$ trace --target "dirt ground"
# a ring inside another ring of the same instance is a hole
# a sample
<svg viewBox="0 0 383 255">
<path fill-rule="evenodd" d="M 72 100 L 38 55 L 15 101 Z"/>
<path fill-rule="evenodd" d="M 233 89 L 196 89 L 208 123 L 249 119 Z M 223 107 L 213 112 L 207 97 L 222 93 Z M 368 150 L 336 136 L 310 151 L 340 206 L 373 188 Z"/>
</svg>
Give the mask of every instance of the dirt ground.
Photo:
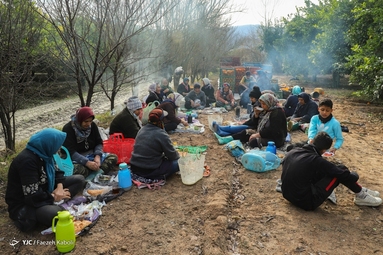
<svg viewBox="0 0 383 255">
<path fill-rule="evenodd" d="M 204 134 L 191 134 L 179 133 L 171 134 L 171 139 L 179 145 L 207 145 L 208 149 L 205 162 L 211 167 L 211 176 L 203 179 L 191 186 L 182 184 L 180 175 L 173 175 L 160 190 L 138 189 L 134 188 L 108 203 L 102 210 L 103 214 L 95 226 L 84 236 L 77 238 L 76 246 L 71 254 L 130 254 L 134 255 L 155 254 L 204 254 L 209 255 L 236 254 L 383 254 L 381 239 L 383 232 L 382 206 L 376 208 L 366 207 L 359 207 L 353 204 L 353 194 L 342 186 L 336 188 L 337 206 L 326 200 L 315 212 L 307 212 L 293 206 L 283 198 L 281 194 L 275 191 L 276 181 L 281 176 L 281 168 L 261 174 L 246 170 L 219 144 L 208 127 L 208 115 L 200 115 L 198 120 L 206 126 Z M 349 128 L 350 133 L 343 133 L 345 140 L 342 147 L 331 160 L 343 163 L 360 174 L 360 184 L 383 193 L 382 167 L 383 163 L 383 136 L 381 115 L 382 107 L 355 101 L 349 99 L 350 90 L 326 88 L 324 83 L 312 84 L 303 84 L 309 93 L 318 85 L 325 89 L 325 95 L 334 101 L 334 115 L 341 123 Z M 5 184 L 0 185 L 0 254 L 59 254 L 54 245 L 24 245 L 22 240 L 32 240 L 49 241 L 54 240 L 54 235 L 40 235 L 41 228 L 31 233 L 21 233 L 14 227 L 7 214 L 4 198 Z M 292 133 L 292 142 L 300 142 L 306 139 L 304 132 L 296 131 Z M 224 120 L 232 120 L 235 115 L 233 111 L 223 114 Z M 12 240 L 21 241 L 13 247 L 9 244 Z M 280 83 L 289 83 L 285 77 L 280 77 Z"/>
</svg>

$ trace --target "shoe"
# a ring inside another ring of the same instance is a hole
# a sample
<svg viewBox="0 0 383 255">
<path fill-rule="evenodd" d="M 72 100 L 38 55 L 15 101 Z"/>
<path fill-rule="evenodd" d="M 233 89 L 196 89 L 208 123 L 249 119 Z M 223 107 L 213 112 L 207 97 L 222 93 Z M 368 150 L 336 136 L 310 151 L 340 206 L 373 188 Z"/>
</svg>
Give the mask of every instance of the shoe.
<svg viewBox="0 0 383 255">
<path fill-rule="evenodd" d="M 214 122 L 213 120 L 212 125 L 212 129 L 214 133 L 217 133 L 218 129 L 218 125 L 215 120 Z"/>
<path fill-rule="evenodd" d="M 282 183 L 281 179 L 279 179 L 277 180 L 276 191 L 282 193 L 282 187 L 281 189 L 282 185 L 281 187 Z"/>
<path fill-rule="evenodd" d="M 367 193 L 365 193 L 366 195 L 364 198 L 360 198 L 356 196 L 355 195 L 354 202 L 355 204 L 361 206 L 378 206 L 382 204 L 382 199 L 378 197 L 375 197 Z"/>
<path fill-rule="evenodd" d="M 234 139 L 233 138 L 232 136 L 222 137 L 220 136 L 216 133 L 214 133 L 215 137 L 217 138 L 220 145 L 225 144 L 226 144 Z"/>
<path fill-rule="evenodd" d="M 336 205 L 337 203 L 337 199 L 334 191 L 332 191 L 332 192 L 327 199 L 331 201 L 332 203 Z"/>
<path fill-rule="evenodd" d="M 370 195 L 374 197 L 380 197 L 380 193 L 377 191 L 372 190 L 365 188 L 362 189 Z"/>
</svg>

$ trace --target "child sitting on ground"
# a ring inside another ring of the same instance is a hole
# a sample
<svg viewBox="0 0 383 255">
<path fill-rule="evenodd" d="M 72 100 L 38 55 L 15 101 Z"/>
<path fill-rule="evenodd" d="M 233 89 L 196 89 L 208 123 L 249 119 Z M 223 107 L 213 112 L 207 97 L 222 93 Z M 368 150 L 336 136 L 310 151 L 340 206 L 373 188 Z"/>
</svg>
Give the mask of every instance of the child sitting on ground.
<svg viewBox="0 0 383 255">
<path fill-rule="evenodd" d="M 343 139 L 341 126 L 338 120 L 335 119 L 332 114 L 333 110 L 333 104 L 332 100 L 328 99 L 324 99 L 319 102 L 318 108 L 319 114 L 312 117 L 310 123 L 308 133 L 308 143 L 311 144 L 314 138 L 318 132 L 323 131 L 327 133 L 331 138 L 336 140 L 333 146 L 329 151 L 333 153 L 341 147 L 343 143 L 344 139 Z"/>
</svg>

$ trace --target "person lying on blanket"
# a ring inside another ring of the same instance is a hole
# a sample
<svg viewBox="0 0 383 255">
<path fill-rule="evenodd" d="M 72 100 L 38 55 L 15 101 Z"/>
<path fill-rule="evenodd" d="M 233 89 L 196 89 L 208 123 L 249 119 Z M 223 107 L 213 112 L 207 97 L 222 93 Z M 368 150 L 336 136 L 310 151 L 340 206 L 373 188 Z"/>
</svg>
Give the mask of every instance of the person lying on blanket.
<svg viewBox="0 0 383 255">
<path fill-rule="evenodd" d="M 179 171 L 178 159 L 180 157 L 177 151 L 174 147 L 167 132 L 164 129 L 163 119 L 167 114 L 167 112 L 159 108 L 154 108 L 149 114 L 148 124 L 138 131 L 136 138 L 130 162 L 131 166 L 131 170 L 133 174 L 149 179 L 163 180 L 168 176 Z"/>
</svg>

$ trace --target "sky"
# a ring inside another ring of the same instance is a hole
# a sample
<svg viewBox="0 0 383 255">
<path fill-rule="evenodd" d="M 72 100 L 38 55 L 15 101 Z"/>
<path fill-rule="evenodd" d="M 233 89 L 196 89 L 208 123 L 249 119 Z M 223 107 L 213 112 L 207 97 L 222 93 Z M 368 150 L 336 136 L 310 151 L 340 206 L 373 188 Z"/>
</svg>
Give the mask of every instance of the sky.
<svg viewBox="0 0 383 255">
<path fill-rule="evenodd" d="M 264 20 L 265 15 L 273 20 L 280 17 L 286 17 L 288 14 L 296 12 L 295 6 L 301 7 L 305 6 L 304 1 L 306 0 L 229 0 L 234 4 L 241 8 L 245 9 L 245 12 L 241 13 L 236 13 L 231 15 L 235 26 L 245 25 L 252 24 L 261 24 Z M 318 3 L 318 0 L 312 0 L 313 3 Z M 266 8 L 265 8 L 263 3 L 266 3 Z"/>
</svg>

